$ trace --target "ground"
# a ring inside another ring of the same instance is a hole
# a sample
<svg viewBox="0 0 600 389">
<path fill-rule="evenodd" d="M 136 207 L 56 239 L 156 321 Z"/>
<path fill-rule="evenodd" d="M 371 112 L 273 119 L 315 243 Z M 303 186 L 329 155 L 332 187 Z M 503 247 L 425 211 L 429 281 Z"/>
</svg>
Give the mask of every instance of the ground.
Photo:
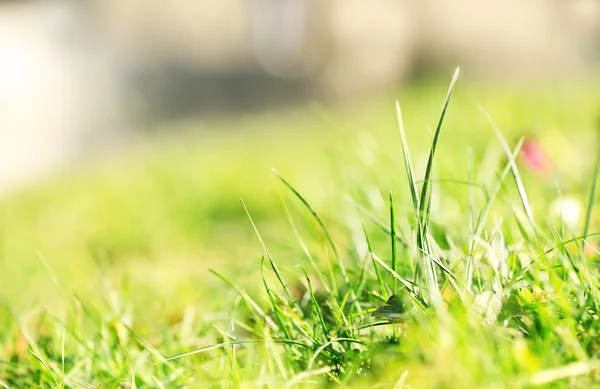
<svg viewBox="0 0 600 389">
<path fill-rule="evenodd" d="M 548 86 L 482 86 L 458 80 L 440 133 L 431 171 L 426 168 L 448 81 L 415 84 L 398 93 L 414 175 L 416 199 L 412 197 L 393 96 L 333 110 L 312 102 L 291 110 L 176 124 L 125 154 L 89 162 L 2 201 L 0 273 L 0 386 L 11 388 L 40 387 L 172 388 L 183 387 L 308 387 L 325 385 L 430 388 L 465 387 L 600 387 L 598 353 L 598 236 L 575 239 L 599 231 L 600 214 L 590 201 L 599 142 L 600 90 L 586 80 Z M 523 145 L 513 170 L 502 144 L 479 105 L 491 116 L 511 150 Z M 423 177 L 430 172 L 432 186 L 422 192 Z M 390 220 L 390 191 L 393 195 L 393 224 Z M 392 293 L 399 303 L 385 305 Z"/>
</svg>

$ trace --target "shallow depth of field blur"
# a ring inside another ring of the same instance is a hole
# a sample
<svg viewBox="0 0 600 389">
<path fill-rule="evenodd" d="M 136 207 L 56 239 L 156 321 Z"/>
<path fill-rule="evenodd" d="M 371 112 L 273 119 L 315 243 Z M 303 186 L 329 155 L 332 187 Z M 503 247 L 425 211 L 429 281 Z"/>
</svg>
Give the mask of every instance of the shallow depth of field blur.
<svg viewBox="0 0 600 389">
<path fill-rule="evenodd" d="M 434 161 L 431 222 L 449 247 L 464 248 L 472 244 L 468 226 L 473 204 L 481 208 L 483 192 L 493 188 L 507 157 L 485 113 L 493 119 L 511 149 L 523 141 L 516 163 L 537 226 L 563 226 L 564 240 L 599 231 L 600 211 L 590 199 L 600 139 L 600 6 L 593 0 L 543 1 L 492 1 L 484 5 L 474 0 L 415 2 L 387 0 L 243 0 L 149 2 L 145 0 L 83 1 L 0 1 L 0 387 L 136 388 L 173 387 L 308 387 L 328 382 L 343 386 L 378 385 L 385 387 L 514 387 L 532 385 L 599 386 L 598 348 L 543 357 L 541 345 L 506 357 L 525 366 L 511 375 L 479 377 L 477 360 L 492 344 L 466 357 L 467 339 L 452 353 L 397 363 L 393 370 L 342 379 L 319 364 L 305 374 L 274 357 L 252 359 L 243 353 L 261 353 L 249 347 L 232 353 L 219 349 L 161 364 L 163 358 L 229 340 L 253 331 L 238 289 L 243 290 L 268 312 L 260 266 L 264 251 L 240 200 L 245 204 L 266 246 L 292 288 L 301 287 L 306 259 L 285 210 L 289 207 L 312 252 L 331 256 L 317 223 L 270 169 L 274 168 L 305 198 L 327 226 L 338 249 L 353 259 L 367 252 L 360 222 L 371 230 L 373 218 L 389 223 L 389 192 L 394 194 L 396 219 L 410 238 L 408 218 L 414 217 L 394 102 L 400 102 L 416 178 L 421 181 L 446 92 L 455 67 L 461 72 L 444 121 Z M 485 228 L 503 232 L 513 251 L 535 243 L 518 239 L 517 212 L 522 197 L 512 178 L 506 178 Z M 599 238 L 591 235 L 584 255 L 592 267 L 597 266 Z M 442 341 L 408 333 L 404 335 L 423 349 Z M 389 258 L 384 237 L 373 233 L 385 261 Z M 593 360 L 581 373 L 572 363 Z M 210 272 L 210 268 L 227 277 L 235 288 Z M 570 334 L 563 341 L 577 343 L 577 336 Z M 547 369 L 551 377 L 536 374 Z"/>
</svg>

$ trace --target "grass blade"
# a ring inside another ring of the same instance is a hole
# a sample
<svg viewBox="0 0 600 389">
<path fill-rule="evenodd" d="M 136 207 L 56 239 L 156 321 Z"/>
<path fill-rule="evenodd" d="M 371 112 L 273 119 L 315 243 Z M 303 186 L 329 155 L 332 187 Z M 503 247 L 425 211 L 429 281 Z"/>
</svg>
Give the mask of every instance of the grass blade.
<svg viewBox="0 0 600 389">
<path fill-rule="evenodd" d="M 391 261 L 393 271 L 397 273 L 397 252 L 395 234 L 396 236 L 395 229 L 395 218 L 393 201 L 393 197 L 391 191 L 389 195 L 390 207 L 390 229 L 391 251 L 392 256 Z M 396 293 L 397 281 L 394 277 L 393 284 L 393 294 Z"/>
<path fill-rule="evenodd" d="M 299 312 L 300 310 L 295 300 L 292 296 L 275 263 L 271 255 L 254 222 L 251 216 L 247 207 L 242 199 L 240 199 L 240 203 L 241 202 L 254 230 L 256 235 L 260 242 L 264 252 L 267 257 L 274 272 L 287 297 L 289 306 L 295 308 Z"/>
<path fill-rule="evenodd" d="M 283 205 L 283 207 L 291 227 L 295 237 L 299 244 L 319 278 L 319 279 L 330 296 L 334 297 L 333 290 L 337 290 L 335 279 L 332 270 L 333 270 L 331 266 L 328 267 L 330 272 L 330 280 L 328 281 L 326 275 L 319 268 L 315 259 L 308 249 L 308 247 L 302 238 L 298 229 L 294 221 L 289 208 L 283 194 L 279 190 L 279 195 Z"/>
<path fill-rule="evenodd" d="M 250 309 L 254 311 L 267 323 L 275 330 L 278 331 L 279 327 L 272 320 L 249 295 L 228 279 L 217 271 L 213 269 L 208 270 L 215 275 L 223 281 L 234 289 L 244 300 Z"/>
<path fill-rule="evenodd" d="M 281 329 L 286 339 L 291 339 L 291 336 L 283 320 L 283 316 L 279 307 L 276 303 L 274 299 L 273 295 L 268 285 L 264 272 L 264 255 L 261 260 L 261 264 L 260 268 L 262 281 L 274 314 L 281 327 Z"/>
<path fill-rule="evenodd" d="M 547 385 L 556 381 L 583 375 L 588 375 L 592 373 L 600 371 L 600 362 L 597 360 L 590 360 L 586 361 L 578 361 L 565 365 L 540 371 L 523 380 L 521 383 L 532 386 L 538 386 Z"/>
<path fill-rule="evenodd" d="M 340 268 L 343 277 L 346 284 L 350 287 L 349 278 L 345 267 L 342 261 L 335 245 L 328 231 L 323 222 L 316 212 L 298 191 L 286 180 L 274 169 L 271 169 L 274 173 L 281 181 L 301 202 L 309 211 L 310 213 L 317 222 L 322 230 L 325 236 L 328 243 L 332 250 Z"/>
<path fill-rule="evenodd" d="M 382 295 L 386 301 L 389 297 L 388 289 L 387 288 L 374 259 L 374 255 L 370 239 L 363 224 L 363 229 L 368 249 L 370 257 L 371 257 L 375 273 L 381 289 Z"/>
<path fill-rule="evenodd" d="M 431 207 L 431 189 L 432 185 L 431 178 L 435 153 L 439 141 L 439 137 L 446 112 L 454 87 L 461 69 L 457 68 L 454 73 L 447 93 L 436 129 L 434 133 L 424 177 L 422 189 L 419 199 L 419 208 L 417 216 L 418 223 L 417 234 L 417 246 L 419 250 L 430 254 L 430 248 L 428 242 L 428 225 Z M 432 262 L 428 260 L 426 268 L 427 272 L 426 276 L 430 294 L 436 303 L 441 302 L 441 298 L 435 268 Z M 415 272 L 418 275 L 418 266 Z"/>
<path fill-rule="evenodd" d="M 475 240 L 477 240 L 482 232 L 486 220 L 491 210 L 493 204 L 502 187 L 502 185 L 507 175 L 511 168 L 512 163 L 515 161 L 522 146 L 523 142 L 523 137 L 518 142 L 509 158 L 507 163 L 505 167 L 501 173 L 495 186 L 493 190 L 489 192 L 489 197 L 486 206 L 478 218 L 473 236 L 471 243 L 470 256 L 474 249 Z"/>
<path fill-rule="evenodd" d="M 495 132 L 504 151 L 510 162 L 510 168 L 512 172 L 523 207 L 528 218 L 533 227 L 535 227 L 535 223 L 531 209 L 524 186 L 514 159 L 510 158 L 511 154 L 510 148 L 504 137 L 488 112 L 481 106 L 477 107 L 482 113 Z"/>
<path fill-rule="evenodd" d="M 183 353 L 177 354 L 166 358 L 162 360 L 155 363 L 156 364 L 163 363 L 174 360 L 193 355 L 202 353 L 216 349 L 221 348 L 232 345 L 243 345 L 262 342 L 259 340 L 239 340 L 233 341 L 220 343 L 204 347 Z"/>
<path fill-rule="evenodd" d="M 390 235 L 392 231 L 389 227 L 385 225 L 385 223 L 377 219 L 373 214 L 368 211 L 355 201 L 352 201 L 352 204 L 357 211 L 368 219 L 374 224 L 382 231 L 388 235 Z M 395 238 L 403 247 L 407 247 L 406 239 L 400 236 L 396 230 Z"/>
<path fill-rule="evenodd" d="M 415 180 L 414 169 L 413 169 L 404 127 L 400 105 L 396 99 L 396 108 L 397 118 L 401 140 L 403 153 L 403 157 L 405 165 L 411 196 L 412 201 L 415 212 L 417 214 L 419 207 L 419 200 L 417 192 L 417 188 Z M 418 214 L 415 215 L 418 219 Z"/>
<path fill-rule="evenodd" d="M 317 222 L 325 235 L 327 241 L 333 252 L 341 272 L 345 284 L 351 292 L 352 301 L 357 310 L 360 311 L 360 305 L 352 287 L 345 267 L 331 236 L 322 220 L 310 205 L 297 190 L 274 169 L 272 169 L 273 172 L 281 181 L 301 202 L 309 211 L 313 217 Z M 340 308 L 342 312 L 344 308 L 344 304 L 343 303 Z"/>
<path fill-rule="evenodd" d="M 597 185 L 600 174 L 600 150 L 598 155 L 593 175 L 591 186 L 590 193 L 586 215 L 583 232 L 582 235 L 585 236 L 588 234 L 590 225 L 593 207 L 595 202 Z"/>
<path fill-rule="evenodd" d="M 432 312 L 429 307 L 429 303 L 425 300 L 417 286 L 412 282 L 401 276 L 390 268 L 385 262 L 373 254 L 373 259 L 389 273 L 396 279 L 400 282 L 407 291 L 415 303 L 426 313 L 431 314 Z"/>
<path fill-rule="evenodd" d="M 455 84 L 456 83 L 460 72 L 460 68 L 457 68 L 454 73 L 444 102 L 442 110 L 433 138 L 424 178 L 421 194 L 419 198 L 419 207 L 418 218 L 421 220 L 420 239 L 418 239 L 419 248 L 423 249 L 427 248 L 423 241 L 426 239 L 427 225 L 429 216 L 428 211 L 430 206 L 431 196 L 431 182 L 430 182 L 435 154 L 444 118 Z"/>
<path fill-rule="evenodd" d="M 328 342 L 332 339 L 330 339 L 329 331 L 326 324 L 319 305 L 315 297 L 311 282 L 309 277 L 305 270 L 300 265 L 300 269 L 304 272 L 305 277 L 308 284 L 309 292 L 314 313 L 320 325 L 322 330 L 325 337 Z"/>
</svg>

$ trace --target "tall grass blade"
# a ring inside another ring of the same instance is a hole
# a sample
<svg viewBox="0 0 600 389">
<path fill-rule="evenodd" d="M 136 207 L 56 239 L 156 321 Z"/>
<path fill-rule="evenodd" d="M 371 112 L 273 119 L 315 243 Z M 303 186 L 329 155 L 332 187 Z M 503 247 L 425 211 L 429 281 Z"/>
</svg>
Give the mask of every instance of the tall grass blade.
<svg viewBox="0 0 600 389">
<path fill-rule="evenodd" d="M 429 216 L 427 212 L 430 206 L 431 196 L 431 180 L 430 182 L 433 166 L 433 162 L 440 135 L 443 122 L 449 102 L 460 72 L 460 68 L 457 68 L 454 73 L 444 102 L 442 110 L 434 135 L 431 146 L 420 197 L 419 198 L 419 208 L 418 217 L 421 221 L 421 228 L 419 231 L 420 239 L 418 239 L 419 248 L 423 249 L 427 248 L 423 241 L 426 239 L 427 227 Z"/>
<path fill-rule="evenodd" d="M 262 247 L 265 254 L 269 260 L 271 266 L 280 284 L 285 292 L 290 307 L 293 307 L 299 311 L 299 308 L 296 301 L 292 296 L 287 286 L 280 273 L 276 264 L 271 255 L 254 222 L 247 207 L 242 199 L 239 199 L 249 219 L 257 237 Z"/>
<path fill-rule="evenodd" d="M 328 267 L 330 271 L 330 280 L 328 280 L 324 273 L 321 271 L 315 259 L 308 249 L 308 247 L 300 235 L 300 233 L 294 221 L 289 208 L 285 199 L 283 195 L 280 190 L 279 195 L 281 200 L 287 217 L 295 237 L 299 244 L 302 250 L 305 254 L 313 268 L 318 276 L 326 291 L 333 297 L 335 296 L 334 294 L 337 289 L 335 278 L 332 272 L 332 267 L 330 266 Z"/>
<path fill-rule="evenodd" d="M 213 269 L 208 270 L 215 275 L 235 290 L 244 300 L 249 308 L 253 311 L 267 323 L 275 330 L 278 331 L 280 327 L 272 321 L 272 320 L 249 295 L 228 279 L 217 271 Z"/>
<path fill-rule="evenodd" d="M 323 286 L 330 297 L 332 297 L 333 307 L 338 315 L 347 321 L 347 319 L 337 300 L 337 287 L 332 266 L 328 266 L 330 277 L 330 281 L 328 280 L 324 273 L 320 270 L 318 265 L 301 236 L 292 217 L 287 202 L 280 192 L 280 197 L 293 232 L 303 251 L 309 260 Z"/>
<path fill-rule="evenodd" d="M 396 99 L 396 109 L 397 119 L 401 140 L 403 153 L 403 157 L 405 165 L 411 197 L 416 216 L 418 219 L 419 200 L 417 192 L 417 188 L 415 180 L 414 169 L 413 169 L 407 140 L 404 126 L 403 121 L 402 114 L 399 102 Z"/>
<path fill-rule="evenodd" d="M 592 216 L 593 207 L 595 203 L 597 185 L 600 174 L 600 151 L 598 151 L 599 155 L 598 155 L 595 167 L 591 184 L 590 193 L 586 214 L 585 222 L 584 223 L 584 227 L 582 235 L 587 236 L 589 229 Z"/>
<path fill-rule="evenodd" d="M 392 256 L 391 261 L 393 271 L 397 273 L 397 252 L 395 234 L 396 236 L 395 229 L 395 216 L 394 209 L 393 196 L 391 191 L 389 195 L 390 207 L 390 229 L 391 251 Z M 393 284 L 393 293 L 396 293 L 397 281 L 394 277 Z"/>
<path fill-rule="evenodd" d="M 431 208 L 431 190 L 432 184 L 431 179 L 436 148 L 438 144 L 442 126 L 449 102 L 460 72 L 458 67 L 454 73 L 447 93 L 436 129 L 434 133 L 427 164 L 420 197 L 419 202 L 417 238 L 417 246 L 419 250 L 431 254 L 428 242 L 428 226 Z M 434 299 L 436 305 L 441 302 L 441 298 L 435 268 L 431 261 L 426 261 L 427 265 L 426 267 L 427 271 L 426 275 L 429 291 Z"/>
<path fill-rule="evenodd" d="M 505 179 L 511 169 L 512 164 L 516 159 L 523 143 L 523 137 L 518 142 L 509 158 L 505 167 L 501 173 L 494 188 L 489 193 L 489 197 L 485 207 L 479 216 L 471 242 L 470 255 L 473 251 L 475 242 L 479 237 L 482 232 L 486 220 L 490 212 L 494 202 L 501 189 Z"/>
<path fill-rule="evenodd" d="M 281 329 L 286 339 L 291 339 L 291 336 L 284 321 L 283 316 L 278 304 L 276 303 L 273 295 L 268 285 L 264 272 L 264 255 L 261 260 L 261 266 L 260 268 L 262 281 L 274 314 L 281 327 Z"/>
<path fill-rule="evenodd" d="M 499 129 L 490 115 L 482 106 L 477 106 L 493 129 L 504 151 L 510 162 L 510 167 L 524 210 L 532 226 L 535 227 L 535 222 L 524 186 L 514 159 L 511 158 L 511 151 L 509 146 Z"/>
<path fill-rule="evenodd" d="M 273 172 L 281 181 L 309 211 L 312 216 L 316 221 L 318 223 L 324 234 L 327 242 L 334 254 L 345 284 L 350 291 L 350 295 L 355 308 L 360 312 L 360 304 L 352 287 L 350 281 L 346 268 L 329 232 L 321 219 L 316 212 L 298 191 L 274 169 L 272 169 Z M 343 315 L 344 304 L 341 304 L 340 311 Z"/>
<path fill-rule="evenodd" d="M 308 285 L 313 311 L 320 325 L 324 335 L 327 341 L 331 341 L 329 331 L 326 324 L 320 307 L 315 297 L 313 287 L 312 289 L 312 284 L 308 275 L 304 269 L 300 265 L 300 268 L 303 272 L 305 276 Z"/>
<path fill-rule="evenodd" d="M 366 210 L 366 209 L 356 202 L 352 201 L 352 204 L 358 212 L 364 216 L 372 222 L 376 226 L 382 231 L 388 235 L 391 235 L 392 231 L 385 223 L 377 219 L 373 214 Z M 407 247 L 406 239 L 399 235 L 396 230 L 395 236 L 396 240 L 404 247 Z"/>
<path fill-rule="evenodd" d="M 401 276 L 392 269 L 382 260 L 373 253 L 373 259 L 381 266 L 390 274 L 402 284 L 402 285 L 416 304 L 426 313 L 431 314 L 432 312 L 427 301 L 422 294 L 418 286 L 413 282 Z"/>
<path fill-rule="evenodd" d="M 373 265 L 376 276 L 381 289 L 382 295 L 386 301 L 390 296 L 387 288 L 378 268 L 375 260 L 373 251 L 370 239 L 368 234 L 363 224 L 363 229 L 368 249 Z"/>
<path fill-rule="evenodd" d="M 319 225 L 322 230 L 329 245 L 332 250 L 340 268 L 343 277 L 346 284 L 350 286 L 349 278 L 345 267 L 343 263 L 336 247 L 325 225 L 314 209 L 310 205 L 298 191 L 286 180 L 274 169 L 272 169 L 273 172 L 280 180 L 301 202 L 305 206 L 316 221 Z"/>
<path fill-rule="evenodd" d="M 473 150 L 469 147 L 468 154 L 468 161 L 469 181 L 468 192 L 469 214 L 469 232 L 470 236 L 473 236 L 475 227 L 475 200 L 473 187 L 474 181 L 474 161 Z M 471 292 L 474 267 L 474 257 L 469 253 L 466 258 L 466 264 L 464 278 L 467 290 Z"/>
</svg>

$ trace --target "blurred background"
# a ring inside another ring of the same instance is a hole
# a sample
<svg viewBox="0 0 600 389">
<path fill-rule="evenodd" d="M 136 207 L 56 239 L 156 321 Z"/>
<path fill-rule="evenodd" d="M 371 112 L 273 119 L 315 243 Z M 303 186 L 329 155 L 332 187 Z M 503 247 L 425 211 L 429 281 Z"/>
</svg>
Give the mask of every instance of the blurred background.
<svg viewBox="0 0 600 389">
<path fill-rule="evenodd" d="M 50 0 L 42 1 L 0 1 L 0 189 L 5 192 L 31 182 L 98 151 L 106 152 L 148 133 L 160 123 L 218 117 L 231 117 L 249 112 L 266 112 L 316 102 L 330 106 L 353 104 L 374 96 L 399 92 L 402 85 L 437 75 L 448 76 L 454 67 L 461 65 L 464 77 L 479 80 L 528 82 L 592 74 L 600 59 L 600 3 L 594 0 L 565 0 L 493 1 L 459 0 L 451 3 L 441 0 L 420 1 L 376 0 L 367 3 L 357 0 L 227 0 L 213 1 L 179 0 L 163 2 L 104 0 L 73 1 Z"/>
<path fill-rule="evenodd" d="M 260 273 L 263 250 L 239 198 L 243 198 L 254 223 L 293 293 L 302 293 L 304 280 L 296 265 L 304 265 L 318 293 L 324 290 L 303 250 L 332 272 L 332 253 L 306 208 L 270 172 L 274 166 L 319 214 L 353 280 L 364 279 L 367 230 L 374 250 L 384 261 L 390 258 L 389 235 L 380 228 L 389 222 L 389 195 L 392 191 L 399 235 L 414 237 L 412 198 L 408 189 L 394 101 L 400 100 L 415 176 L 423 178 L 432 138 L 454 69 L 462 69 L 444 120 L 434 163 L 430 229 L 449 258 L 469 252 L 473 239 L 472 222 L 484 208 L 490 213 L 480 238 L 483 249 L 492 237 L 512 253 L 523 249 L 522 264 L 538 245 L 583 235 L 596 157 L 600 151 L 600 0 L 0 0 L 0 387 L 44 387 L 40 373 L 76 387 L 156 387 L 163 376 L 172 388 L 180 373 L 166 364 L 154 364 L 156 354 L 171 355 L 245 335 L 246 322 L 238 287 L 268 310 Z M 488 111 L 512 149 L 525 138 L 517 163 L 536 223 L 549 238 L 526 237 L 521 195 L 509 174 L 501 186 L 497 177 L 508 161 L 503 146 L 478 106 Z M 531 337 L 534 353 L 515 341 L 515 361 L 532 369 L 551 368 L 563 357 L 575 360 L 585 347 L 548 354 L 547 360 L 534 359 L 554 344 Z M 239 363 L 262 377 L 280 367 L 258 367 L 251 354 L 233 347 L 207 356 L 232 383 L 228 366 Z M 427 378 L 431 369 L 454 367 L 436 356 L 456 355 L 454 341 L 421 355 L 433 340 L 418 346 L 416 374 Z M 598 235 L 589 238 L 585 250 L 591 261 L 600 261 Z M 589 231 L 600 231 L 600 211 L 597 205 L 589 215 Z M 189 373 L 216 377 L 207 363 L 189 369 Z M 560 326 L 555 339 L 577 346 Z M 224 275 L 235 289 L 210 272 L 211 268 Z M 402 248 L 397 258 L 418 254 Z M 580 329 L 573 319 L 564 328 Z M 499 193 L 492 207 L 489 194 Z M 425 360 L 431 351 L 435 364 Z"/>
<path fill-rule="evenodd" d="M 183 0 L 161 1 L 136 0 L 40 1 L 0 1 L 0 273 L 5 275 L 2 293 L 15 307 L 58 298 L 52 279 L 96 297 L 100 284 L 97 270 L 119 285 L 128 299 L 153 302 L 142 306 L 163 316 L 165 310 L 179 316 L 186 304 L 224 294 L 221 281 L 208 273 L 209 266 L 239 275 L 240 283 L 254 283 L 261 251 L 238 198 L 243 197 L 272 251 L 291 258 L 297 251 L 269 169 L 274 166 L 302 192 L 327 221 L 345 223 L 347 213 L 339 211 L 344 193 L 353 193 L 385 221 L 385 194 L 392 188 L 398 195 L 399 213 L 410 203 L 404 183 L 394 104 L 397 97 L 402 104 L 416 169 L 423 172 L 433 127 L 454 68 L 461 66 L 461 75 L 444 128 L 437 167 L 440 177 L 466 179 L 470 148 L 481 183 L 488 185 L 504 153 L 477 105 L 484 105 L 513 146 L 519 137 L 527 136 L 525 165 L 527 188 L 542 199 L 533 211 L 546 216 L 546 206 L 560 191 L 584 201 L 598 143 L 600 38 L 600 3 L 595 0 L 404 1 L 400 0 Z M 435 212 L 440 222 L 462 228 L 461 204 L 449 199 Z M 450 186 L 446 192 L 464 199 L 466 194 Z"/>
</svg>

